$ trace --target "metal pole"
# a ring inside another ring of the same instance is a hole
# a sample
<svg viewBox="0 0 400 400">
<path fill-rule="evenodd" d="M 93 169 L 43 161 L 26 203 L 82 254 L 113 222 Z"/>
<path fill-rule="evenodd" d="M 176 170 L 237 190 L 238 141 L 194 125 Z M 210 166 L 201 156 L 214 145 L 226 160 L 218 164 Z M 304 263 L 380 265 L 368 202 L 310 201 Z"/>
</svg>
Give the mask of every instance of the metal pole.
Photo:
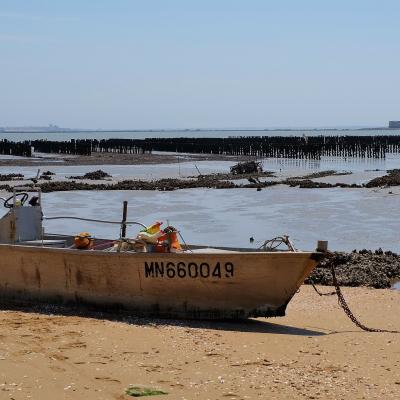
<svg viewBox="0 0 400 400">
<path fill-rule="evenodd" d="M 122 238 L 126 237 L 126 229 L 127 213 L 128 201 L 124 201 L 123 204 L 123 214 L 121 228 L 121 236 Z"/>
</svg>

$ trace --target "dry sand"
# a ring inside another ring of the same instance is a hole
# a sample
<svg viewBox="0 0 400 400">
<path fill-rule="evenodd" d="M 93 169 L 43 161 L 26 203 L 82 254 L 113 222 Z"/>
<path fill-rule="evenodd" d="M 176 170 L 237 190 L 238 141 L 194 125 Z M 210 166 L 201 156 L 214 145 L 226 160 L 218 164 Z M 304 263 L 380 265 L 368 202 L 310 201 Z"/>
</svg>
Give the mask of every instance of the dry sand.
<svg viewBox="0 0 400 400">
<path fill-rule="evenodd" d="M 22 311 L 0 311 L 0 399 L 129 399 L 123 392 L 131 383 L 164 389 L 169 395 L 153 398 L 180 399 L 366 399 L 398 399 L 400 395 L 400 335 L 385 333 L 367 333 L 356 328 L 338 307 L 336 296 L 319 298 L 309 286 L 303 286 L 288 307 L 286 318 L 259 319 L 242 322 L 152 321 L 145 320 L 115 321 L 90 317 L 51 315 Z M 400 292 L 386 289 L 345 288 L 344 292 L 349 302 L 362 321 L 373 326 L 400 329 Z"/>
</svg>

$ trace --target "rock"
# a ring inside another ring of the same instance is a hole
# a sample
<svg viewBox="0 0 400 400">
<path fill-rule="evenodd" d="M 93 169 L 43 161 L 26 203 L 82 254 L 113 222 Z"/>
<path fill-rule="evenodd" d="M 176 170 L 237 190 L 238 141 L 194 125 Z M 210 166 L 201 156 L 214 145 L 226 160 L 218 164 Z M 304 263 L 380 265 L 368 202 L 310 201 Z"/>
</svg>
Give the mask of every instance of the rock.
<svg viewBox="0 0 400 400">
<path fill-rule="evenodd" d="M 67 178 L 70 179 L 81 179 L 98 180 L 102 180 L 106 178 L 111 178 L 111 175 L 110 175 L 104 171 L 100 170 L 95 170 L 97 171 L 89 172 L 87 173 L 82 176 L 71 176 Z"/>
<path fill-rule="evenodd" d="M 181 189 L 188 189 L 202 187 L 222 189 L 236 188 L 235 184 L 229 181 L 207 180 L 191 180 L 169 179 L 162 179 L 154 181 L 128 180 L 121 181 L 113 184 L 91 184 L 82 182 L 70 181 L 66 181 L 46 182 L 39 185 L 43 193 L 47 193 L 57 191 L 88 190 L 147 190 L 170 191 Z"/>
<path fill-rule="evenodd" d="M 24 175 L 19 173 L 11 173 L 9 174 L 0 174 L 0 181 L 5 181 L 18 180 L 22 180 L 24 177 Z"/>
<path fill-rule="evenodd" d="M 247 161 L 249 162 L 242 162 L 235 165 L 230 168 L 231 173 L 235 175 L 241 174 L 245 174 L 258 173 L 263 171 L 263 168 L 261 162 L 251 161 Z"/>
<path fill-rule="evenodd" d="M 391 252 L 384 253 L 381 248 L 374 252 L 364 249 L 359 252 L 354 251 L 351 253 L 338 252 L 328 253 L 326 257 L 312 273 L 306 281 L 306 283 L 311 283 L 325 285 L 333 285 L 331 270 L 331 266 L 334 266 L 338 282 L 341 286 L 367 286 L 377 288 L 390 288 L 393 280 L 400 279 L 400 256 Z"/>
<path fill-rule="evenodd" d="M 353 173 L 351 172 L 338 172 L 334 170 L 328 170 L 324 171 L 321 171 L 312 173 L 302 176 L 297 176 L 290 179 L 296 180 L 301 179 L 312 179 L 325 177 L 332 176 L 336 176 L 349 175 Z"/>
<path fill-rule="evenodd" d="M 364 185 L 369 188 L 377 187 L 381 187 L 396 186 L 400 185 L 400 169 L 394 169 L 392 170 L 387 170 L 388 174 L 384 176 L 375 178 Z"/>
</svg>

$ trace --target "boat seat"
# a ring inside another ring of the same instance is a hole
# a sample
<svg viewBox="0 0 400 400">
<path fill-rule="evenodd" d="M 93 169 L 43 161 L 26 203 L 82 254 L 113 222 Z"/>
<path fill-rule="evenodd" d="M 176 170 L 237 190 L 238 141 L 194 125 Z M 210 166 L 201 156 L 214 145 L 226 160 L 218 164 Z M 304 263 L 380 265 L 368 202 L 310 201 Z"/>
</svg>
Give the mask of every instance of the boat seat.
<svg viewBox="0 0 400 400">
<path fill-rule="evenodd" d="M 48 247 L 61 248 L 65 248 L 66 246 L 66 240 L 33 240 L 29 241 L 25 241 L 16 243 L 19 245 L 29 246 Z"/>
</svg>

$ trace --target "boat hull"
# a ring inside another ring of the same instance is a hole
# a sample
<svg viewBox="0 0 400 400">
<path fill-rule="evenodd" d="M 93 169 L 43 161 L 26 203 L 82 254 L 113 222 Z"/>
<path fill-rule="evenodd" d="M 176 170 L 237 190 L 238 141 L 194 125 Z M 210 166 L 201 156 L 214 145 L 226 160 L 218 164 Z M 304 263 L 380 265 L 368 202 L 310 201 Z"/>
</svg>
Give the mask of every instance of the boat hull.
<svg viewBox="0 0 400 400">
<path fill-rule="evenodd" d="M 106 252 L 9 245 L 0 245 L 0 298 L 10 300 L 55 303 L 75 303 L 95 306 L 104 310 L 129 310 L 137 315 L 176 318 L 242 318 L 264 316 L 283 316 L 289 301 L 321 258 L 321 253 L 303 252 L 260 252 L 184 253 L 174 254 Z"/>
</svg>

